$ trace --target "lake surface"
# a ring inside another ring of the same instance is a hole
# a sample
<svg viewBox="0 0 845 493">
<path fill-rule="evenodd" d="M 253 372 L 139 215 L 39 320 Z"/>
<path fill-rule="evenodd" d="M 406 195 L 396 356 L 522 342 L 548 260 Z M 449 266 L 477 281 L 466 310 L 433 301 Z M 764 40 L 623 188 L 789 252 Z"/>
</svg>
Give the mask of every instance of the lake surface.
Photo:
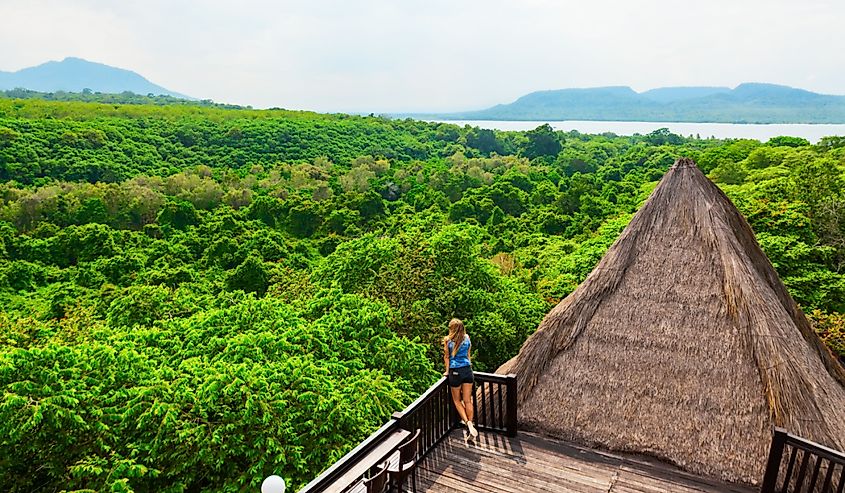
<svg viewBox="0 0 845 493">
<path fill-rule="evenodd" d="M 436 120 L 435 121 L 460 125 L 467 125 L 490 129 L 518 131 L 530 130 L 548 122 L 554 129 L 566 131 L 574 130 L 587 134 L 598 134 L 609 132 L 619 135 L 647 134 L 661 128 L 667 128 L 673 133 L 687 137 L 697 135 L 703 138 L 715 137 L 719 139 L 730 138 L 745 138 L 763 141 L 776 136 L 789 136 L 802 137 L 815 144 L 824 136 L 845 136 L 845 124 L 740 124 L 716 123 L 645 122 L 595 121 L 556 121 L 552 122 L 536 121 L 500 121 Z"/>
</svg>

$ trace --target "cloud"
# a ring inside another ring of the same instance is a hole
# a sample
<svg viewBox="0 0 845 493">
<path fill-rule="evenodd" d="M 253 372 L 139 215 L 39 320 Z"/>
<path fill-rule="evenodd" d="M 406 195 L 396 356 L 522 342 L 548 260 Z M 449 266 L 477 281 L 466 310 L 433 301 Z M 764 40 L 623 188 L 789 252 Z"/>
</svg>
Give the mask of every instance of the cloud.
<svg viewBox="0 0 845 493">
<path fill-rule="evenodd" d="M 589 2 L 530 0 L 401 1 L 374 0 L 254 1 L 178 1 L 116 2 L 97 0 L 19 2 L 0 0 L 0 17 L 7 19 L 0 34 L 0 69 L 11 70 L 71 55 L 135 70 L 157 84 L 194 96 L 261 107 L 276 106 L 324 111 L 439 111 L 479 108 L 511 100 L 532 90 L 607 85 L 629 85 L 639 90 L 668 85 L 727 85 L 750 81 L 782 83 L 828 93 L 845 93 L 840 73 L 844 60 L 845 32 L 837 24 L 845 15 L 845 4 L 828 0 L 762 0 L 694 2 L 593 0 Z"/>
</svg>

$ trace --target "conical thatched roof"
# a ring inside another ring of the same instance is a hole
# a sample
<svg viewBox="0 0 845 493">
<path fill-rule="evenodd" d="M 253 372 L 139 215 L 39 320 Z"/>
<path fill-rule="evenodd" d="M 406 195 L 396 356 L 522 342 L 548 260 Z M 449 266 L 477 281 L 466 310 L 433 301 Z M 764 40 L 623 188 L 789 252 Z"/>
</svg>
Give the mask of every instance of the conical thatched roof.
<svg viewBox="0 0 845 493">
<path fill-rule="evenodd" d="M 497 371 L 519 376 L 519 425 L 560 438 L 620 450 L 650 454 L 666 459 L 691 471 L 732 481 L 753 482 L 761 480 L 773 424 L 836 449 L 845 449 L 845 370 L 817 337 L 757 243 L 748 224 L 726 196 L 689 159 L 678 160 L 588 278 L 548 314 L 517 355 Z"/>
</svg>

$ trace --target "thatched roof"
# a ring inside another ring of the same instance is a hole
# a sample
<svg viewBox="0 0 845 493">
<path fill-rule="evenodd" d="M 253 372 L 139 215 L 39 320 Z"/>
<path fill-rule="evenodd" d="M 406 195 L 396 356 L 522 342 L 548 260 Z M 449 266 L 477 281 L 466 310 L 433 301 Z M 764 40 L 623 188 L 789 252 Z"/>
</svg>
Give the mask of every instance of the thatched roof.
<svg viewBox="0 0 845 493">
<path fill-rule="evenodd" d="M 836 449 L 845 449 L 845 370 L 818 338 L 757 243 L 748 224 L 727 197 L 688 158 L 677 161 L 587 279 L 547 315 L 516 356 L 497 371 L 519 376 L 519 425 L 560 438 L 620 450 L 644 453 L 664 458 L 696 473 L 749 483 L 761 480 L 773 424 Z"/>
</svg>

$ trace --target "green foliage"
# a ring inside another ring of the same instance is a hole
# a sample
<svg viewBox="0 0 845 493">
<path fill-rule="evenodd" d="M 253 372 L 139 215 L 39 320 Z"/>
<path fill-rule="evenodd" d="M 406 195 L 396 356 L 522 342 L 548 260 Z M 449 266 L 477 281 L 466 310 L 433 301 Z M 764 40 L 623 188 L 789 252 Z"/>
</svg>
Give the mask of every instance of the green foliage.
<svg viewBox="0 0 845 493">
<path fill-rule="evenodd" d="M 810 145 L 809 141 L 803 138 L 787 136 L 779 136 L 769 139 L 766 143 L 766 145 L 771 146 L 802 147 Z"/>
<path fill-rule="evenodd" d="M 232 290 L 239 289 L 247 292 L 251 292 L 261 296 L 266 292 L 268 286 L 269 274 L 267 269 L 260 257 L 253 255 L 249 255 L 227 278 L 227 287 Z"/>
<path fill-rule="evenodd" d="M 0 179 L 29 183 L 45 177 L 57 179 L 114 182 L 142 174 L 163 176 L 202 165 L 217 169 L 245 170 L 254 165 L 271 166 L 280 162 L 304 162 L 326 157 L 332 163 L 351 164 L 355 159 L 366 155 L 405 162 L 451 155 L 457 150 L 455 141 L 444 137 L 450 133 L 480 155 L 504 152 L 505 148 L 497 136 L 484 131 L 431 124 L 415 121 L 276 110 L 259 111 L 243 108 L 225 108 L 199 104 L 161 105 L 135 104 L 104 104 L 92 102 L 55 102 L 36 99 L 17 100 L 0 98 Z M 366 186 L 368 171 L 358 168 L 350 186 L 356 189 Z M 544 140 L 537 147 L 538 152 L 550 152 Z"/>
<path fill-rule="evenodd" d="M 241 298 L 227 308 L 212 308 L 197 316 L 160 322 L 155 328 L 127 330 L 107 327 L 96 321 L 67 321 L 49 340 L 36 338 L 28 348 L 1 354 L 0 388 L 5 389 L 0 404 L 0 430 L 5 438 L 0 444 L 4 459 L 0 476 L 11 491 L 27 491 L 44 484 L 56 483 L 67 489 L 109 489 L 121 482 L 130 491 L 234 491 L 258 487 L 261 479 L 272 471 L 281 472 L 298 488 L 326 463 L 337 458 L 430 383 L 436 375 L 419 344 L 401 339 L 386 327 L 390 308 L 346 295 L 324 293 L 319 305 L 309 304 L 298 310 L 276 301 Z M 67 340 L 72 323 L 84 324 L 79 340 Z M 20 332 L 27 327 L 17 323 L 3 331 Z"/>
<path fill-rule="evenodd" d="M 549 124 L 543 124 L 535 129 L 525 133 L 527 139 L 527 143 L 523 151 L 524 155 L 529 158 L 546 157 L 546 156 L 555 157 L 561 150 L 561 144 L 558 136 Z"/>
<path fill-rule="evenodd" d="M 813 323 L 816 331 L 822 339 L 833 351 L 839 355 L 841 361 L 845 364 L 845 316 L 841 313 L 825 313 L 819 310 L 815 310 L 807 315 Z"/>
<path fill-rule="evenodd" d="M 494 131 L 489 129 L 472 128 L 466 135 L 466 142 L 469 147 L 478 149 L 482 155 L 488 156 L 492 153 L 500 154 L 504 154 L 504 147 L 501 141 L 499 141 Z"/>
<path fill-rule="evenodd" d="M 94 92 L 87 89 L 80 93 L 60 91 L 48 93 L 26 89 L 18 88 L 10 90 L 0 91 L 0 96 L 15 99 L 37 99 L 49 101 L 56 101 L 69 102 L 73 101 L 92 102 L 111 104 L 180 105 L 211 107 L 237 109 L 242 107 L 234 105 L 214 103 L 209 100 L 190 100 L 167 95 L 141 95 L 126 91 L 118 94 Z"/>
<path fill-rule="evenodd" d="M 741 162 L 723 161 L 710 172 L 709 177 L 716 182 L 730 185 L 744 183 L 747 173 L 747 171 Z"/>
<path fill-rule="evenodd" d="M 178 229 L 184 229 L 191 225 L 197 224 L 198 220 L 196 211 L 194 207 L 191 203 L 184 201 L 174 201 L 165 205 L 159 213 L 156 219 L 159 225 L 172 227 Z"/>
<path fill-rule="evenodd" d="M 656 145 L 665 145 L 663 144 L 677 145 L 683 143 L 683 138 L 676 134 L 671 133 L 668 128 L 661 128 L 651 132 L 645 136 L 645 140 L 650 143 Z"/>
</svg>

